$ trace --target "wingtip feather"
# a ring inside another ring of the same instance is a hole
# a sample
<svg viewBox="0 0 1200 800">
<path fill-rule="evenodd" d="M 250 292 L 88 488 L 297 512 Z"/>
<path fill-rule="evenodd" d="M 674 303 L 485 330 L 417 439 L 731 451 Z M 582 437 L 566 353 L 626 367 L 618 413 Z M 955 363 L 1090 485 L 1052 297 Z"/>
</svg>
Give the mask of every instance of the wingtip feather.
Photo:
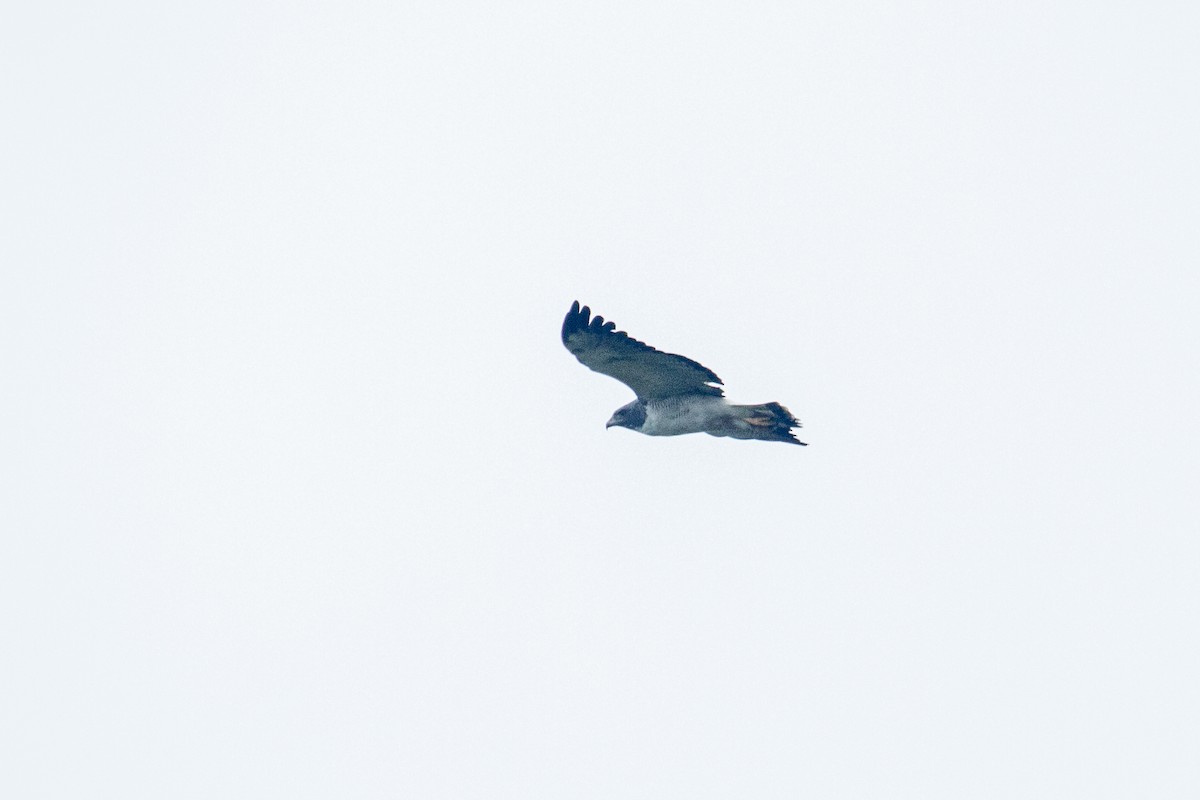
<svg viewBox="0 0 1200 800">
<path fill-rule="evenodd" d="M 566 345 L 570 336 L 574 333 L 587 327 L 590 311 L 587 306 L 581 306 L 577 299 L 572 305 L 571 308 L 566 315 L 563 322 L 561 335 L 564 345 Z"/>
</svg>

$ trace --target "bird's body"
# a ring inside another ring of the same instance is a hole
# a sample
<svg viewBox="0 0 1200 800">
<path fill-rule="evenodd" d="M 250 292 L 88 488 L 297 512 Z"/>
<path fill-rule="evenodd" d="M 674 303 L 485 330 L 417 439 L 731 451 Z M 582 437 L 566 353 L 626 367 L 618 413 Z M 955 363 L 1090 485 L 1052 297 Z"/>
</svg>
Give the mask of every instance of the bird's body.
<svg viewBox="0 0 1200 800">
<path fill-rule="evenodd" d="M 728 405 L 723 398 L 700 395 L 692 396 L 685 395 L 646 401 L 646 419 L 639 431 L 645 434 L 655 436 L 670 436 L 709 431 L 722 420 Z"/>
<path fill-rule="evenodd" d="M 564 344 L 586 367 L 618 379 L 635 391 L 638 398 L 615 412 L 606 427 L 625 427 L 651 436 L 671 436 L 702 432 L 715 436 L 788 442 L 803 445 L 790 431 L 801 424 L 781 404 L 733 405 L 724 400 L 720 377 L 698 363 L 684 357 L 659 351 L 615 330 L 615 324 L 598 316 L 591 318 L 589 308 L 576 302 L 564 320 L 562 334 Z"/>
</svg>

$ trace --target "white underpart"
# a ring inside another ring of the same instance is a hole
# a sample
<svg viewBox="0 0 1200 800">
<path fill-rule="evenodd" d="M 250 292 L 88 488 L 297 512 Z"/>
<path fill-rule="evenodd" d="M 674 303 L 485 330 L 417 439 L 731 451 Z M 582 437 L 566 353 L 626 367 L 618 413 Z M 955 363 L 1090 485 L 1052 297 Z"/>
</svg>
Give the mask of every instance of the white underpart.
<svg viewBox="0 0 1200 800">
<path fill-rule="evenodd" d="M 688 396 L 646 401 L 646 419 L 640 429 L 641 433 L 654 436 L 667 436 L 709 431 L 721 428 L 728 424 L 730 414 L 728 405 L 723 397 Z"/>
</svg>

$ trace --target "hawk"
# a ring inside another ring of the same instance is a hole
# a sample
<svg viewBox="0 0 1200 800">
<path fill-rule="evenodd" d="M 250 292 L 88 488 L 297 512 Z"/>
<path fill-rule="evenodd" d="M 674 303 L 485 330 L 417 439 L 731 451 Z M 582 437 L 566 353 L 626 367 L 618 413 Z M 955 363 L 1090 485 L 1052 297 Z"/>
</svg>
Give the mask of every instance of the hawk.
<svg viewBox="0 0 1200 800">
<path fill-rule="evenodd" d="M 724 399 L 721 379 L 711 370 L 688 358 L 660 351 L 616 330 L 616 324 L 599 316 L 592 317 L 590 309 L 576 301 L 565 317 L 562 328 L 562 340 L 567 349 L 586 367 L 621 381 L 636 393 L 636 399 L 615 411 L 605 428 L 624 427 L 652 436 L 669 436 L 703 432 L 714 436 L 784 442 L 806 446 L 794 436 L 791 429 L 802 425 L 785 407 L 776 402 L 757 405 L 732 405 Z"/>
</svg>

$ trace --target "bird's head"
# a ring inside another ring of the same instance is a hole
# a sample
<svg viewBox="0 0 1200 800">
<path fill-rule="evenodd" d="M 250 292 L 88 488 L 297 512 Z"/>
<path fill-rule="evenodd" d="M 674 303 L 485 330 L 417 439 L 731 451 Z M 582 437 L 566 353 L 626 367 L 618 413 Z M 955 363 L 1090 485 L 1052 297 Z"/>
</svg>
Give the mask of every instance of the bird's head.
<svg viewBox="0 0 1200 800">
<path fill-rule="evenodd" d="M 646 419 L 645 405 L 640 400 L 636 400 L 616 410 L 606 425 L 606 429 L 616 426 L 628 428 L 634 430 L 640 430 Z"/>
</svg>

